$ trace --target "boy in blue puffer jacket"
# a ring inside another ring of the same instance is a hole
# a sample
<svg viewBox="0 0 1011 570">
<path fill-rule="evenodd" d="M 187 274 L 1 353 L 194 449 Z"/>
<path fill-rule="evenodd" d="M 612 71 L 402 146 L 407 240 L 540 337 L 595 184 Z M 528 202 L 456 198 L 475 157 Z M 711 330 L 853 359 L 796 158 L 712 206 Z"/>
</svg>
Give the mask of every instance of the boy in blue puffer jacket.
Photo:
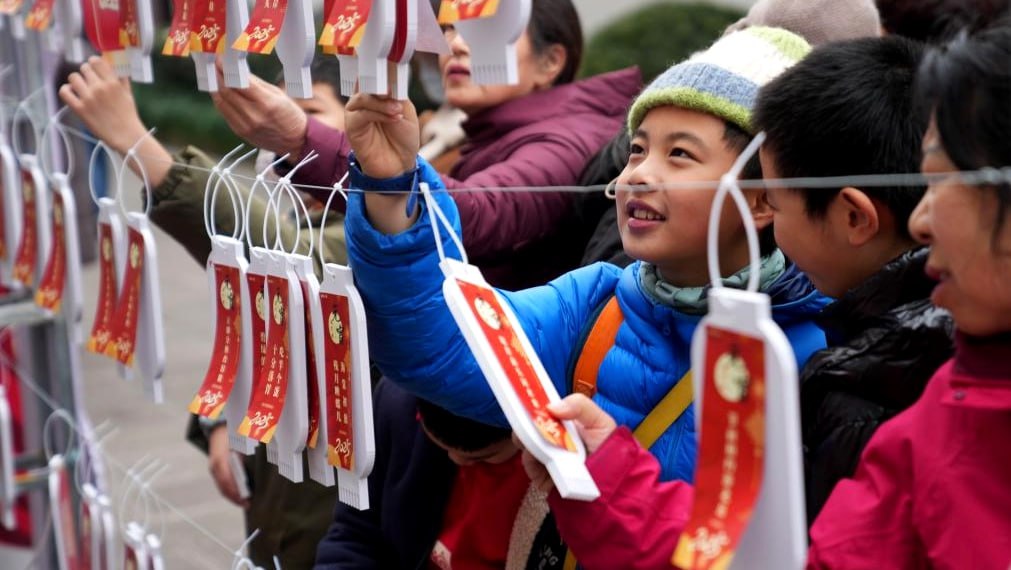
<svg viewBox="0 0 1011 570">
<path fill-rule="evenodd" d="M 617 191 L 618 220 L 625 252 L 638 261 L 625 269 L 599 263 L 568 273 L 547 285 L 515 293 L 503 292 L 561 395 L 570 392 L 569 370 L 600 307 L 615 296 L 623 318 L 614 341 L 599 367 L 595 401 L 620 423 L 635 429 L 690 368 L 690 342 L 696 326 L 707 311 L 706 223 L 717 183 L 750 140 L 750 114 L 759 88 L 803 57 L 811 49 L 801 37 L 779 29 L 751 28 L 722 37 L 709 49 L 666 71 L 641 94 L 630 110 L 631 156 L 617 183 L 650 187 Z M 417 156 L 418 126 L 411 103 L 358 94 L 347 105 L 347 131 L 356 154 L 350 169 L 353 192 L 348 202 L 346 225 L 349 258 L 368 311 L 372 356 L 385 375 L 408 390 L 461 416 L 505 426 L 504 416 L 444 301 L 439 260 L 425 204 L 407 214 L 408 192 L 424 181 L 434 190 L 434 199 L 459 233 L 459 214 L 434 170 Z M 826 340 L 812 319 L 827 302 L 776 248 L 771 236 L 772 214 L 760 189 L 744 191 L 755 223 L 763 235 L 760 289 L 771 296 L 773 317 L 789 337 L 801 366 Z M 659 436 L 651 450 L 662 466 L 662 479 L 692 480 L 697 446 L 691 406 Z M 742 220 L 730 205 L 723 212 L 720 234 L 720 258 L 726 285 L 741 287 L 747 282 L 748 248 Z M 709 189 L 662 189 L 664 182 L 714 181 Z M 759 179 L 756 159 L 743 176 Z M 452 255 L 455 249 L 443 232 L 444 248 Z"/>
</svg>

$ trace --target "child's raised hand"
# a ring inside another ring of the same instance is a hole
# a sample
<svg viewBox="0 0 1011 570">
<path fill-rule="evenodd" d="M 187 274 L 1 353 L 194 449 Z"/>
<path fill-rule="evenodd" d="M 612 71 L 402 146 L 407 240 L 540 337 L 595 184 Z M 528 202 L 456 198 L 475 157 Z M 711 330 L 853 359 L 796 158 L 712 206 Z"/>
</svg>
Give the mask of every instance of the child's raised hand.
<svg viewBox="0 0 1011 570">
<path fill-rule="evenodd" d="M 394 177 L 414 169 L 420 142 L 420 128 L 415 106 L 409 101 L 400 101 L 387 97 L 363 94 L 355 94 L 346 105 L 346 132 L 363 173 L 373 178 L 382 179 Z"/>
<path fill-rule="evenodd" d="M 146 134 L 147 130 L 139 117 L 133 97 L 129 80 L 119 78 L 112 67 L 102 57 L 94 56 L 80 66 L 80 70 L 71 74 L 67 83 L 60 88 L 59 94 L 64 103 L 81 119 L 92 133 L 118 153 L 123 154 Z"/>
<path fill-rule="evenodd" d="M 575 422 L 578 434 L 586 446 L 587 453 L 593 453 L 617 430 L 616 421 L 590 399 L 581 394 L 572 394 L 560 401 L 549 405 L 548 409 L 558 420 L 571 420 Z M 544 492 L 548 492 L 555 487 L 545 467 L 529 452 L 524 449 L 522 463 L 533 485 Z M 518 446 L 523 447 L 514 434 L 514 440 Z"/>
</svg>

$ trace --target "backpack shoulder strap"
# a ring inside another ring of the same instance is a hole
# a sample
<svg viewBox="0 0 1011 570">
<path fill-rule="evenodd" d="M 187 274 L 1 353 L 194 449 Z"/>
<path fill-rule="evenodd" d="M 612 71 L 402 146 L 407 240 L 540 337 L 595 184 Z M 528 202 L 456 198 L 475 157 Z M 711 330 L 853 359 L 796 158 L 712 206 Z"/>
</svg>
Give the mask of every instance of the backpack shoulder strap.
<svg viewBox="0 0 1011 570">
<path fill-rule="evenodd" d="M 597 381 L 600 366 L 609 350 L 613 347 L 617 333 L 624 319 L 621 309 L 616 296 L 611 296 L 598 310 L 592 326 L 588 333 L 584 336 L 580 351 L 571 375 L 572 385 L 572 391 L 591 397 L 596 393 Z"/>
</svg>

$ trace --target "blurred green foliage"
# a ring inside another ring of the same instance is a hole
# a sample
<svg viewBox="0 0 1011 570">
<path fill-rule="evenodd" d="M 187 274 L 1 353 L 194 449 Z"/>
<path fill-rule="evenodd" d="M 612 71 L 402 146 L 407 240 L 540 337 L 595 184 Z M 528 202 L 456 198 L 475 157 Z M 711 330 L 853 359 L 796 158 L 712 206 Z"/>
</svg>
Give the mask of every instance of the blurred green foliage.
<svg viewBox="0 0 1011 570">
<path fill-rule="evenodd" d="M 173 57 L 160 55 L 160 48 L 164 41 L 164 31 L 155 43 L 156 53 L 152 55 L 155 82 L 151 84 L 134 84 L 134 94 L 142 120 L 150 127 L 157 127 L 159 140 L 177 146 L 192 144 L 213 152 L 226 152 L 242 142 L 231 131 L 214 107 L 209 94 L 198 91 L 194 63 L 191 57 Z M 252 73 L 273 83 L 282 69 L 276 56 L 249 55 L 248 60 Z"/>
<path fill-rule="evenodd" d="M 585 77 L 638 64 L 643 73 L 644 80 L 648 82 L 675 63 L 708 46 L 723 33 L 726 27 L 743 17 L 744 13 L 732 9 L 699 3 L 682 3 L 662 2 L 639 9 L 602 29 L 591 38 L 586 48 L 581 74 Z"/>
</svg>

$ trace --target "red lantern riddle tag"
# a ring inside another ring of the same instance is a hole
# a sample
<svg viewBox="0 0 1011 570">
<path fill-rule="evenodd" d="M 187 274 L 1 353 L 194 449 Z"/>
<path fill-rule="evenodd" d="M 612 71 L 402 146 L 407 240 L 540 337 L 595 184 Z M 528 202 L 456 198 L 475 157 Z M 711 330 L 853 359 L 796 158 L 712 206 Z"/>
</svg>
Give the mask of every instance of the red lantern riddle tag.
<svg viewBox="0 0 1011 570">
<path fill-rule="evenodd" d="M 267 297 L 269 304 L 270 325 L 267 331 L 266 356 L 265 366 L 261 369 L 256 391 L 253 395 L 246 416 L 239 428 L 239 434 L 266 443 L 270 442 L 278 425 L 284 406 L 288 381 L 289 338 L 287 322 L 289 316 L 288 299 L 288 281 L 282 277 L 267 276 Z"/>
<path fill-rule="evenodd" d="M 215 342 L 210 364 L 201 387 L 188 408 L 191 413 L 212 419 L 216 419 L 222 411 L 235 383 L 240 361 L 240 347 L 242 340 L 242 317 L 240 275 L 238 268 L 214 264 L 216 290 L 216 323 Z"/>
<path fill-rule="evenodd" d="M 52 208 L 52 237 L 51 252 L 35 295 L 36 306 L 54 313 L 59 312 L 62 303 L 66 278 L 67 263 L 65 225 L 64 223 L 65 213 L 63 198 L 59 192 L 54 192 Z"/>
<path fill-rule="evenodd" d="M 233 45 L 234 49 L 260 54 L 269 54 L 273 52 L 284 21 L 287 8 L 288 0 L 257 0 L 246 28 Z"/>
<path fill-rule="evenodd" d="M 22 171 L 22 234 L 15 257 L 15 262 L 13 268 L 13 278 L 22 285 L 30 287 L 33 283 L 36 263 L 37 236 L 36 191 L 33 177 L 28 171 Z"/>
</svg>

